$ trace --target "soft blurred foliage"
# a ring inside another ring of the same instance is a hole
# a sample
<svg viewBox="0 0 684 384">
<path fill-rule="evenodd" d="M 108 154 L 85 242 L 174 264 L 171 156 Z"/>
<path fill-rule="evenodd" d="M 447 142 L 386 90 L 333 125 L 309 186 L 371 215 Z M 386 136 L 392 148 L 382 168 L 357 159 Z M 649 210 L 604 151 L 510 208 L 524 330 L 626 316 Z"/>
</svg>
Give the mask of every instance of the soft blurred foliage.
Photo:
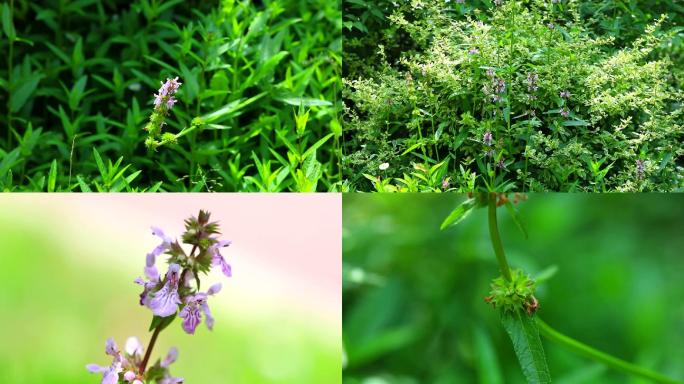
<svg viewBox="0 0 684 384">
<path fill-rule="evenodd" d="M 142 272 L 144 254 L 137 256 L 130 251 L 136 248 L 123 239 L 92 237 L 92 230 L 77 232 L 64 230 L 65 218 L 58 217 L 48 220 L 43 216 L 4 209 L 0 227 L 0 383 L 25 384 L 99 383 L 102 376 L 89 374 L 84 367 L 87 363 L 110 364 L 112 359 L 104 354 L 105 338 L 111 335 L 122 348 L 128 336 L 138 336 L 146 346 L 151 334 L 147 331 L 151 318 L 150 311 L 138 305 L 139 288 L 132 280 Z M 340 381 L 340 361 L 339 334 L 325 324 L 312 325 L 310 313 L 296 309 L 295 300 L 265 308 L 256 300 L 250 306 L 227 303 L 226 294 L 238 287 L 231 281 L 222 280 L 224 290 L 210 301 L 216 322 L 213 332 L 201 325 L 193 336 L 183 333 L 178 319 L 162 333 L 152 355 L 152 361 L 164 356 L 172 345 L 179 348 L 179 360 L 171 366 L 173 374 L 185 378 L 187 383 L 293 383 L 335 383 Z M 127 257 L 139 258 L 139 264 L 128 262 Z M 76 211 L 72 219 L 80 220 Z"/>
<path fill-rule="evenodd" d="M 497 312 L 483 301 L 491 281 L 500 274 L 489 239 L 486 209 L 477 209 L 460 224 L 440 232 L 440 223 L 464 197 L 457 195 L 344 195 L 344 244 L 343 335 L 346 358 L 343 381 L 348 384 L 419 383 L 524 383 L 510 340 L 500 324 Z M 510 264 L 536 276 L 544 275 L 549 279 L 538 284 L 539 316 L 561 332 L 618 357 L 647 366 L 675 378 L 684 379 L 684 352 L 681 348 L 684 337 L 684 287 L 682 283 L 684 236 L 684 195 L 629 195 L 533 194 L 518 206 L 527 224 L 527 240 L 503 207 L 498 210 L 500 230 Z M 552 376 L 555 383 L 643 383 L 543 340 Z"/>
</svg>

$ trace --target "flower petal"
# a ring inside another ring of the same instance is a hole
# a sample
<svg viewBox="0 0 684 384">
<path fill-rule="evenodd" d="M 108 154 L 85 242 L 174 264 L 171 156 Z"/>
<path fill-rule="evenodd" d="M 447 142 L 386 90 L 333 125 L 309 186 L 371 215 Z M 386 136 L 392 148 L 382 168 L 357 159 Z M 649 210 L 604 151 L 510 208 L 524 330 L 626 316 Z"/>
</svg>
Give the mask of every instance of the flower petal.
<svg viewBox="0 0 684 384">
<path fill-rule="evenodd" d="M 143 347 L 140 341 L 137 337 L 129 337 L 126 342 L 125 346 L 125 350 L 128 355 L 133 356 L 142 356 L 143 351 Z"/>
<path fill-rule="evenodd" d="M 178 357 L 178 351 L 176 347 L 172 347 L 169 351 L 167 355 L 164 360 L 160 363 L 161 367 L 168 367 L 168 366 L 176 361 Z"/>
</svg>

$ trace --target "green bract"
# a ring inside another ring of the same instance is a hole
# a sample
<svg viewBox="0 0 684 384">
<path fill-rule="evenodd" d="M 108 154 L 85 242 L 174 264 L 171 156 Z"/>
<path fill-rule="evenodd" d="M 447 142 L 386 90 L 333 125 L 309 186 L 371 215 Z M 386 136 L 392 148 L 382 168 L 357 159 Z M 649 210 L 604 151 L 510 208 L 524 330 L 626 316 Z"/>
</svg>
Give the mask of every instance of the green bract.
<svg viewBox="0 0 684 384">
<path fill-rule="evenodd" d="M 496 308 L 500 308 L 505 313 L 510 313 L 518 311 L 528 311 L 529 306 L 536 302 L 536 298 L 534 298 L 535 284 L 533 280 L 522 271 L 518 270 L 511 270 L 511 282 L 500 276 L 492 281 L 490 295 L 485 299 L 489 302 Z"/>
</svg>

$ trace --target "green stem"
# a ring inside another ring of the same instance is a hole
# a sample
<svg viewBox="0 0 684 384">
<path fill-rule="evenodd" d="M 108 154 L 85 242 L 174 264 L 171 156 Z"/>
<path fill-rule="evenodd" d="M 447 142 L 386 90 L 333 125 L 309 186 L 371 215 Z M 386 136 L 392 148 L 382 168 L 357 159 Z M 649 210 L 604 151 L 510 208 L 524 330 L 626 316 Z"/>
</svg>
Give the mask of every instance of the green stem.
<svg viewBox="0 0 684 384">
<path fill-rule="evenodd" d="M 584 356 L 602 363 L 612 368 L 625 373 L 647 379 L 657 383 L 672 384 L 682 384 L 682 382 L 674 380 L 645 368 L 638 366 L 615 357 L 595 349 L 589 346 L 560 333 L 549 326 L 538 317 L 536 319 L 539 330 L 542 335 L 548 339 L 564 346 L 572 351 Z"/>
<path fill-rule="evenodd" d="M 496 211 L 497 209 L 496 203 L 497 195 L 494 193 L 490 193 L 488 199 L 488 217 L 489 231 L 492 244 L 502 275 L 508 282 L 512 280 L 510 269 L 506 259 L 498 228 Z"/>
<path fill-rule="evenodd" d="M 155 329 L 150 341 L 146 350 L 146 353 L 143 360 L 140 365 L 139 370 L 139 374 L 144 374 L 150 357 L 158 336 L 161 331 L 162 326 L 157 326 Z"/>
</svg>

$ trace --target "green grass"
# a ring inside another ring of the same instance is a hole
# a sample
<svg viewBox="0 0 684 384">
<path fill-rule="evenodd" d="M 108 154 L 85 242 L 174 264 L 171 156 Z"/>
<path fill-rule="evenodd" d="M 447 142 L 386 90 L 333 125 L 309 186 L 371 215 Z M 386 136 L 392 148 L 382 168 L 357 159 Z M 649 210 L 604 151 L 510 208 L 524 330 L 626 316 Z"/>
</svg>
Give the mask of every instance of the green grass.
<svg viewBox="0 0 684 384">
<path fill-rule="evenodd" d="M 276 0 L 259 2 L 226 0 L 216 2 L 139 0 L 134 2 L 90 0 L 50 2 L 11 1 L 1 5 L 3 30 L 0 48 L 5 54 L 0 66 L 0 124 L 9 128 L 0 134 L 0 188 L 7 191 L 323 191 L 339 188 L 341 126 L 338 118 L 341 108 L 341 9 L 337 1 L 315 0 Z M 165 131 L 177 137 L 177 143 L 147 151 L 143 128 L 151 114 L 153 97 L 164 79 L 177 77 L 183 83 L 177 96 L 179 101 L 166 119 Z"/>
</svg>

